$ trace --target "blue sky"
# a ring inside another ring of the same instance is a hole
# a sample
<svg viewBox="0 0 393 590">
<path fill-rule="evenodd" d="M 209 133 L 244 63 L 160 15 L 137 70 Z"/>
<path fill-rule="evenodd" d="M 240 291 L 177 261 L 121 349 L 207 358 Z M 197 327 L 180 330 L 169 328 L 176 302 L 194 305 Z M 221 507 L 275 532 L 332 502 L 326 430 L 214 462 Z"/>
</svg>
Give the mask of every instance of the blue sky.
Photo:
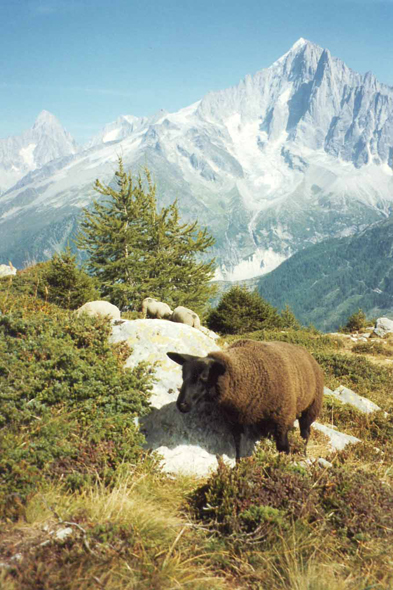
<svg viewBox="0 0 393 590">
<path fill-rule="evenodd" d="M 121 114 L 150 115 L 162 108 L 173 112 L 200 99 L 209 91 L 228 87 L 238 83 L 245 75 L 267 67 L 290 48 L 299 37 L 304 37 L 328 49 L 353 69 L 362 73 L 371 70 L 380 81 L 393 86 L 393 0 L 137 0 L 0 0 L 1 35 L 0 40 L 0 138 L 18 134 L 32 126 L 40 111 L 46 109 L 55 115 L 78 142 L 82 143 Z"/>
</svg>

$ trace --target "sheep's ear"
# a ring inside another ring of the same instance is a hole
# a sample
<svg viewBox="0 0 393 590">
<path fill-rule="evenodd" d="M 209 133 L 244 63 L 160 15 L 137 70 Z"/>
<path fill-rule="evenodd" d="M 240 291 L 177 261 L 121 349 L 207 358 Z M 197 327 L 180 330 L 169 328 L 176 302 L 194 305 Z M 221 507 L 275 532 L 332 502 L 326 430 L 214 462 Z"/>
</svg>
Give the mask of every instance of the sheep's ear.
<svg viewBox="0 0 393 590">
<path fill-rule="evenodd" d="M 199 360 L 201 357 L 196 356 L 192 355 L 178 353 L 176 352 L 166 352 L 167 356 L 172 360 L 177 363 L 177 364 L 182 365 L 186 362 L 195 360 Z"/>
<path fill-rule="evenodd" d="M 226 367 L 225 363 L 221 361 L 213 358 L 209 368 L 209 381 L 212 383 L 216 383 L 219 376 L 223 375 L 226 371 Z"/>
</svg>

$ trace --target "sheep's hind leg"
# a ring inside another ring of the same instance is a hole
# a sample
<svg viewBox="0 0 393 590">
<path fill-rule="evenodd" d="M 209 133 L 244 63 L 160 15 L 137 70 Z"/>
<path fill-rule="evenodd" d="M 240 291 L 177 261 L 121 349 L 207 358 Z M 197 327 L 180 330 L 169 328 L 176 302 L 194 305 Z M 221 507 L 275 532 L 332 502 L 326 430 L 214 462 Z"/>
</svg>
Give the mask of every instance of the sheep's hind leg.
<svg viewBox="0 0 393 590">
<path fill-rule="evenodd" d="M 232 432 L 234 439 L 236 454 L 236 463 L 240 463 L 240 454 L 241 436 L 243 432 L 243 426 L 239 424 L 233 424 L 231 427 Z"/>
<path fill-rule="evenodd" d="M 313 421 L 313 418 L 308 408 L 301 415 L 299 419 L 300 433 L 304 441 L 304 454 L 307 455 L 307 445 L 310 435 L 310 427 Z"/>
</svg>

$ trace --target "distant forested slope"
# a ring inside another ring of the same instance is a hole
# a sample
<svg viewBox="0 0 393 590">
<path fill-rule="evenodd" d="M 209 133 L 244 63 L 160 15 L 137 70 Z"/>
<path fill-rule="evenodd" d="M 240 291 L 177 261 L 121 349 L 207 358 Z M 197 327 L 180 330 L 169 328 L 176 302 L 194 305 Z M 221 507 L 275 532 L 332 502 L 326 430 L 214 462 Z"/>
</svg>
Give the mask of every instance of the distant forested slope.
<svg viewBox="0 0 393 590">
<path fill-rule="evenodd" d="M 374 224 L 356 236 L 329 240 L 312 246 L 296 254 L 270 273 L 260 278 L 257 288 L 260 294 L 271 303 L 280 308 L 288 304 L 302 323 L 307 324 L 311 323 L 321 330 L 335 330 L 356 310 L 362 307 L 368 318 L 384 315 L 393 318 L 393 217 L 384 221 Z"/>
</svg>

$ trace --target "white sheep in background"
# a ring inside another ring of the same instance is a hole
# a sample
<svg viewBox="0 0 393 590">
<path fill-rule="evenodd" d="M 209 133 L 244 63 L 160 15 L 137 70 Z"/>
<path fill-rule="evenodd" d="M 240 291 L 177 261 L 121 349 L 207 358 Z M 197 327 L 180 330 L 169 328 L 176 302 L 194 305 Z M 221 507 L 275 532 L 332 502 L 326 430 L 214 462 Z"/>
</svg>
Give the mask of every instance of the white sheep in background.
<svg viewBox="0 0 393 590">
<path fill-rule="evenodd" d="M 143 318 L 146 318 L 148 316 L 153 318 L 162 319 L 166 318 L 169 319 L 172 314 L 171 308 L 165 303 L 157 301 L 150 297 L 148 297 L 143 300 L 142 304 L 142 308 Z"/>
<path fill-rule="evenodd" d="M 182 323 L 189 325 L 197 329 L 201 328 L 200 318 L 196 313 L 191 310 L 183 306 L 179 306 L 175 308 L 170 319 L 175 322 Z"/>
</svg>

